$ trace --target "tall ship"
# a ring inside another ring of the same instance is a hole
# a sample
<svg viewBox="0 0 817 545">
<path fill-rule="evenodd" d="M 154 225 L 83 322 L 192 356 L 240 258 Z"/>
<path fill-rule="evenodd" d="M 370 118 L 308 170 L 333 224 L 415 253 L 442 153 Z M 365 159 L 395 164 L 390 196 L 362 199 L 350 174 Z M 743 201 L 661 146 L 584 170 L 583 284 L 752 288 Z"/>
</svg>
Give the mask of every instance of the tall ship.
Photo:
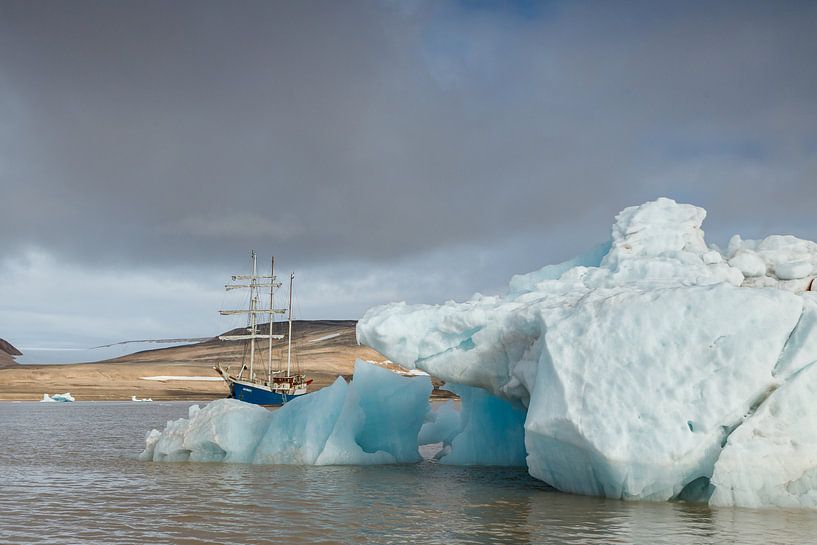
<svg viewBox="0 0 817 545">
<path fill-rule="evenodd" d="M 213 368 L 229 386 L 229 397 L 253 404 L 268 406 L 279 406 L 299 396 L 306 394 L 312 381 L 301 373 L 297 360 L 293 366 L 292 337 L 292 297 L 294 273 L 290 274 L 288 308 L 274 308 L 275 291 L 283 285 L 274 274 L 275 262 L 273 256 L 269 275 L 258 273 L 256 251 L 251 252 L 251 274 L 238 274 L 231 277 L 233 283 L 225 285 L 226 290 L 249 290 L 249 309 L 219 310 L 221 315 L 247 315 L 247 328 L 241 333 L 218 336 L 221 341 L 237 341 L 245 343 L 241 366 L 237 374 L 231 374 L 229 366 L 218 364 Z M 287 333 L 275 333 L 275 325 L 284 326 L 284 322 L 275 322 L 275 316 L 287 314 Z M 267 328 L 259 327 L 258 319 L 265 315 L 268 319 Z M 284 339 L 286 339 L 286 357 L 284 358 Z M 273 351 L 278 353 L 274 358 Z"/>
</svg>

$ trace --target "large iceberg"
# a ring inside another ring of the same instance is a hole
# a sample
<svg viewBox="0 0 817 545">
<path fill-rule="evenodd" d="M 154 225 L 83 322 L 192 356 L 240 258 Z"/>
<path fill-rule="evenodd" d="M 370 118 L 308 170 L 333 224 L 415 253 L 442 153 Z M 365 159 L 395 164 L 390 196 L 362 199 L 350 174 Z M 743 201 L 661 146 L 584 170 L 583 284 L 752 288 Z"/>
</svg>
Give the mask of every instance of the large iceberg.
<svg viewBox="0 0 817 545">
<path fill-rule="evenodd" d="M 706 244 L 701 226 L 706 212 L 700 208 L 662 199 L 622 211 L 616 218 L 610 241 L 569 262 L 514 277 L 505 296 L 476 296 L 465 302 L 426 306 L 395 303 L 370 309 L 357 325 L 358 340 L 404 366 L 423 370 L 447 382 L 452 390 L 464 393 L 462 414 L 455 418 L 443 407 L 429 418 L 419 439 L 444 443 L 440 459 L 454 463 L 518 463 L 521 455 L 512 446 L 522 444 L 529 473 L 563 491 L 628 499 L 696 499 L 722 505 L 817 507 L 817 325 L 817 285 L 817 244 L 786 235 L 748 242 L 734 236 L 725 252 Z M 507 452 L 484 446 L 487 441 L 501 441 Z"/>
</svg>

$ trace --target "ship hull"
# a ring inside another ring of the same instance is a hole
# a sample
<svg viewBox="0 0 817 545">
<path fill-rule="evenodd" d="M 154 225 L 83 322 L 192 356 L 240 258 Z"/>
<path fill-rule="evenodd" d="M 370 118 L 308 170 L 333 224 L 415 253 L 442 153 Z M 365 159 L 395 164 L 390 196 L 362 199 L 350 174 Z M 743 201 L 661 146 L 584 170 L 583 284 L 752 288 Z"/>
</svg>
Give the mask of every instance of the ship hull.
<svg viewBox="0 0 817 545">
<path fill-rule="evenodd" d="M 231 397 L 252 404 L 268 406 L 280 406 L 304 394 L 288 394 L 269 390 L 269 389 L 242 382 L 237 382 L 231 381 L 229 385 Z"/>
</svg>

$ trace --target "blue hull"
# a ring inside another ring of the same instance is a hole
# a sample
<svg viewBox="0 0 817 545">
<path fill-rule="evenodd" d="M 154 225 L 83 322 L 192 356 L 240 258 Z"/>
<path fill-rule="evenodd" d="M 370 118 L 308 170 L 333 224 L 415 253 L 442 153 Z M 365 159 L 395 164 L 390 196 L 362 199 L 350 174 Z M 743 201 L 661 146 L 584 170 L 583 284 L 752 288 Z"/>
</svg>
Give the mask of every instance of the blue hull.
<svg viewBox="0 0 817 545">
<path fill-rule="evenodd" d="M 252 404 L 272 406 L 280 406 L 291 400 L 305 394 L 291 395 L 269 391 L 269 390 L 252 386 L 245 384 L 232 382 L 230 386 L 231 397 Z"/>
</svg>

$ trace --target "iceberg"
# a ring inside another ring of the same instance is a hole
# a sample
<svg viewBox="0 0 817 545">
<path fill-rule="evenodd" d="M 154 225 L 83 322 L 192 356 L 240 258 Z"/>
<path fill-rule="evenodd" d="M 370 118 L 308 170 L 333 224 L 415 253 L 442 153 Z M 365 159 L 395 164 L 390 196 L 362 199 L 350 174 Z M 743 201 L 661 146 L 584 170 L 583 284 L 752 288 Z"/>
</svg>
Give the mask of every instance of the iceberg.
<svg viewBox="0 0 817 545">
<path fill-rule="evenodd" d="M 450 463 L 524 463 L 531 475 L 561 490 L 575 493 L 638 500 L 696 499 L 717 505 L 817 507 L 817 403 L 810 402 L 817 391 L 817 293 L 817 244 L 790 236 L 773 236 L 757 241 L 733 237 L 726 252 L 706 244 L 701 226 L 707 213 L 701 208 L 664 198 L 619 212 L 608 242 L 573 260 L 513 278 L 504 296 L 474 295 L 470 300 L 436 305 L 389 304 L 369 309 L 357 325 L 357 339 L 404 367 L 419 369 L 441 379 L 462 396 L 462 412 L 455 418 L 450 407 L 440 407 L 424 424 L 419 441 L 442 443 L 438 459 Z"/>
<path fill-rule="evenodd" d="M 168 422 L 164 430 L 151 430 L 146 437 L 146 447 L 139 457 L 143 461 L 181 461 L 283 464 L 349 465 L 411 463 L 421 461 L 417 438 L 429 410 L 429 397 L 432 390 L 431 380 L 427 375 L 405 377 L 373 364 L 357 360 L 353 380 L 348 384 L 340 377 L 330 386 L 295 399 L 274 411 L 233 399 L 223 399 L 212 402 L 202 408 L 196 405 L 189 408 L 188 417 Z"/>
</svg>

